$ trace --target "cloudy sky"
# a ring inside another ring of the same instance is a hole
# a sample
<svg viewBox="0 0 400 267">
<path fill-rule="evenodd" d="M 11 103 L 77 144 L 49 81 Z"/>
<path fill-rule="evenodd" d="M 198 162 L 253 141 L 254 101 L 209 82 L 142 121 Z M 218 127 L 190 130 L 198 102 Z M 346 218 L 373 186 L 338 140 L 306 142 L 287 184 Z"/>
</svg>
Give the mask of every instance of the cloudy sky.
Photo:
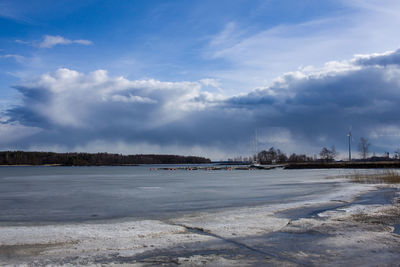
<svg viewBox="0 0 400 267">
<path fill-rule="evenodd" d="M 258 148 L 277 147 L 288 153 L 318 154 L 322 147 L 335 145 L 342 158 L 346 158 L 347 132 L 352 128 L 354 148 L 360 137 L 368 137 L 375 153 L 392 152 L 400 147 L 400 2 L 396 0 L 303 0 L 230 0 L 102 1 L 0 0 L 0 150 L 16 150 L 114 152 L 126 154 L 147 153 L 162 153 L 206 156 L 215 160 L 253 153 L 253 132 L 258 131 Z"/>
</svg>

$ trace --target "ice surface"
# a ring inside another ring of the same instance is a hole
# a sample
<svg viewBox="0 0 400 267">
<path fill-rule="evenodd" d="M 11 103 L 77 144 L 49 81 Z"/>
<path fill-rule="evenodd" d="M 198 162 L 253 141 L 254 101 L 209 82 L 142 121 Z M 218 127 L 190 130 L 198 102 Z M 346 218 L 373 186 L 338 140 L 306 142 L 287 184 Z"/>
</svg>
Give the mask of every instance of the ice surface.
<svg viewBox="0 0 400 267">
<path fill-rule="evenodd" d="M 228 241 L 234 241 L 226 246 L 231 250 L 233 246 L 243 244 L 242 249 L 251 248 L 252 238 L 278 232 L 293 233 L 303 233 L 314 232 L 330 235 L 314 244 L 342 251 L 341 247 L 356 246 L 365 242 L 378 242 L 364 247 L 371 251 L 378 249 L 380 243 L 388 244 L 387 248 L 397 247 L 395 240 L 391 237 L 393 229 L 390 225 L 379 226 L 372 224 L 363 224 L 355 219 L 360 213 L 369 216 L 386 216 L 392 205 L 364 205 L 347 203 L 354 200 L 358 195 L 375 189 L 376 185 L 346 183 L 341 179 L 321 180 L 317 174 L 305 184 L 320 183 L 331 183 L 335 186 L 324 186 L 320 194 L 315 191 L 310 195 L 300 196 L 299 192 L 291 191 L 297 196 L 281 203 L 274 201 L 261 204 L 204 210 L 196 210 L 182 214 L 177 213 L 164 219 L 145 219 L 141 220 L 128 218 L 97 222 L 63 223 L 40 225 L 0 225 L 0 265 L 30 263 L 34 262 L 58 265 L 68 263 L 74 264 L 93 263 L 97 260 L 109 263 L 117 262 L 120 257 L 128 258 L 170 249 L 203 248 L 220 248 Z M 276 213 L 284 210 L 326 204 L 331 202 L 346 203 L 346 207 L 323 212 L 319 214 L 320 218 L 302 218 L 294 221 L 277 217 Z M 245 258 L 239 262 L 227 257 L 211 253 L 206 255 L 192 255 L 177 257 L 174 262 L 190 265 L 205 261 L 223 266 L 244 266 L 253 263 Z M 288 254 L 295 258 L 308 258 L 311 254 L 300 251 Z M 162 187 L 152 186 L 144 187 L 148 191 L 158 190 Z M 291 178 L 282 178 L 282 184 L 292 182 Z M 1 257 L 2 253 L 11 257 Z"/>
</svg>

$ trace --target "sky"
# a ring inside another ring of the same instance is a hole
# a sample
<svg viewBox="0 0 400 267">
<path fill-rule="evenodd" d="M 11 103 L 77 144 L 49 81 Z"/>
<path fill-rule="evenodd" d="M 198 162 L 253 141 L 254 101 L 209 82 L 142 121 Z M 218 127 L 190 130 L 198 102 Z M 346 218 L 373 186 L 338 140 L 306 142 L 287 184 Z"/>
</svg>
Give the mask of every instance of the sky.
<svg viewBox="0 0 400 267">
<path fill-rule="evenodd" d="M 217 160 L 238 156 L 248 156 L 254 153 L 254 134 L 257 130 L 258 149 L 279 148 L 287 153 L 303 153 L 316 156 L 322 148 L 334 145 L 343 159 L 347 157 L 348 142 L 347 133 L 351 130 L 354 155 L 361 136 L 369 139 L 372 153 L 391 153 L 400 147 L 400 21 L 400 2 L 393 0 L 300 0 L 194 0 L 102 1 L 0 0 L 0 150 L 106 152 L 127 154 L 150 153 L 198 155 Z"/>
</svg>

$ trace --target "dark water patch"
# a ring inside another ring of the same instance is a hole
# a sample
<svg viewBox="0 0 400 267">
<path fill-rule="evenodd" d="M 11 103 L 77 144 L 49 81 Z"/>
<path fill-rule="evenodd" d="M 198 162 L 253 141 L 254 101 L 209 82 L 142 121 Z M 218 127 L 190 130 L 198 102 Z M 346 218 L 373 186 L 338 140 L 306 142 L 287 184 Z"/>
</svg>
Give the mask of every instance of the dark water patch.
<svg viewBox="0 0 400 267">
<path fill-rule="evenodd" d="M 394 199 L 395 199 L 396 195 L 399 190 L 396 188 L 380 188 L 377 190 L 371 191 L 361 195 L 360 196 L 356 198 L 356 200 L 352 202 L 352 204 L 369 205 L 383 205 L 392 204 Z"/>
<path fill-rule="evenodd" d="M 337 203 L 333 203 L 335 204 L 320 205 L 291 209 L 285 210 L 281 212 L 276 213 L 276 216 L 280 218 L 286 218 L 292 220 L 297 220 L 303 218 L 310 218 L 317 217 L 319 213 L 321 213 L 330 210 L 334 210 L 343 207 L 347 206 L 349 204 Z"/>
<path fill-rule="evenodd" d="M 275 214 L 276 216 L 282 218 L 287 218 L 291 220 L 297 220 L 303 218 L 313 218 L 318 217 L 318 214 L 328 211 L 346 207 L 356 204 L 363 205 L 383 205 L 392 204 L 397 195 L 399 190 L 396 188 L 380 188 L 377 190 L 371 191 L 361 195 L 351 202 L 344 202 L 320 205 L 315 205 L 307 207 L 298 208 L 285 210 Z"/>
<path fill-rule="evenodd" d="M 393 233 L 400 235 L 400 224 L 395 224 L 394 227 Z"/>
</svg>

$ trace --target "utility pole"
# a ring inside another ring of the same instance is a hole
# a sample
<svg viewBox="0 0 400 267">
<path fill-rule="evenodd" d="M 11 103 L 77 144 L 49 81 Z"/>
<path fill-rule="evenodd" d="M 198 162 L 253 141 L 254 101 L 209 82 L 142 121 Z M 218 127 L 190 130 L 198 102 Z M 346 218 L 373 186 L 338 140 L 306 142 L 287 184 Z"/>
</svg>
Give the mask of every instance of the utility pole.
<svg viewBox="0 0 400 267">
<path fill-rule="evenodd" d="M 349 153 L 349 162 L 351 162 L 351 140 L 352 134 L 350 130 L 348 134 L 347 133 L 348 139 Z"/>
</svg>

